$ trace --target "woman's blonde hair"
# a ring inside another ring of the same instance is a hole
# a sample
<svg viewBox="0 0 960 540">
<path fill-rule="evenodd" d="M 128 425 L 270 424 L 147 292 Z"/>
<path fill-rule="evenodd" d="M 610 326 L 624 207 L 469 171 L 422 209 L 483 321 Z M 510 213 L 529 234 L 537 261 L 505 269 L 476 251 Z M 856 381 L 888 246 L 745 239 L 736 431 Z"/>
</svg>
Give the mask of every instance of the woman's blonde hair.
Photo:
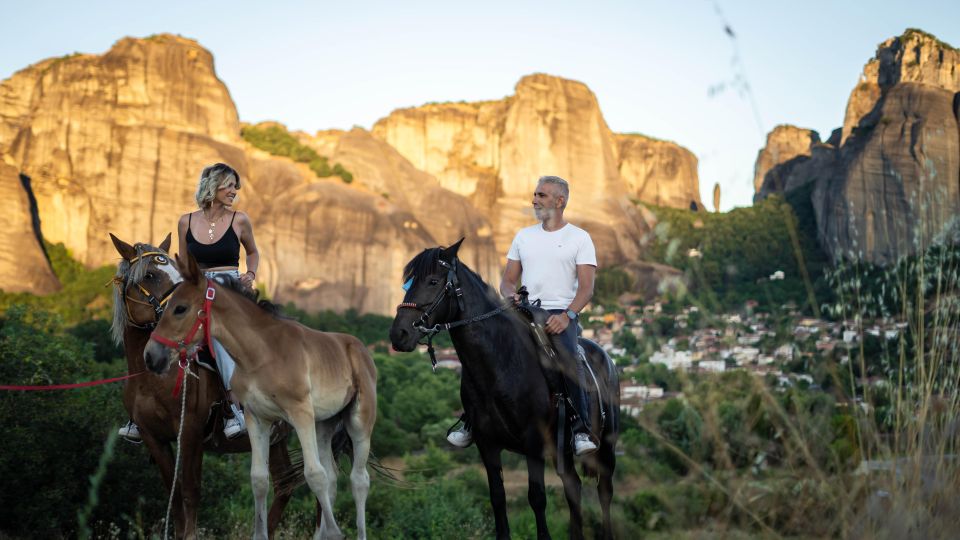
<svg viewBox="0 0 960 540">
<path fill-rule="evenodd" d="M 217 163 L 204 168 L 201 174 L 195 198 L 199 208 L 203 209 L 209 207 L 216 196 L 217 191 L 228 183 L 232 178 L 236 178 L 236 189 L 241 188 L 240 177 L 236 170 L 229 166 L 223 163 Z"/>
</svg>

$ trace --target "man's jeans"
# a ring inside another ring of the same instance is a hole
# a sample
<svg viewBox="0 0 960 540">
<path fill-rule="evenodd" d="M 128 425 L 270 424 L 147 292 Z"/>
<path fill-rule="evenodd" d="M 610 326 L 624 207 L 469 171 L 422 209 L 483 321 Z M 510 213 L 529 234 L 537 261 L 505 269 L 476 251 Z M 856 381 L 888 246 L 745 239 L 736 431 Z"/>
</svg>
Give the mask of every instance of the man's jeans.
<svg viewBox="0 0 960 540">
<path fill-rule="evenodd" d="M 586 394 L 584 390 L 585 384 L 585 376 L 584 367 L 578 356 L 577 347 L 578 330 L 579 326 L 578 321 L 570 321 L 566 329 L 561 334 L 548 334 L 554 346 L 557 350 L 568 395 L 574 406 L 578 415 L 582 421 L 584 429 L 590 430 L 590 420 L 587 407 Z M 547 310 L 552 314 L 563 314 L 567 310 L 557 309 Z M 579 431 L 579 423 L 574 422 L 573 427 L 574 432 Z"/>
</svg>

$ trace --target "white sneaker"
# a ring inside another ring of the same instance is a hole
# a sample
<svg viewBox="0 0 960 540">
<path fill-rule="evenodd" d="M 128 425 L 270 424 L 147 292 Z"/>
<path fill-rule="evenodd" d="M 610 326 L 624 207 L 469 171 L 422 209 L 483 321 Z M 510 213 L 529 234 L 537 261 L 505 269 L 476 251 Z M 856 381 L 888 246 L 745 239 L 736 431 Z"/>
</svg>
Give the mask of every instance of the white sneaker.
<svg viewBox="0 0 960 540">
<path fill-rule="evenodd" d="M 234 417 L 226 419 L 224 423 L 224 427 L 223 431 L 225 436 L 230 439 L 234 438 L 246 433 L 246 430 L 244 418 L 242 410 L 234 409 Z"/>
<path fill-rule="evenodd" d="M 142 440 L 139 428 L 131 419 L 125 425 L 119 428 L 118 433 L 121 437 L 133 442 L 138 442 Z"/>
<path fill-rule="evenodd" d="M 597 450 L 597 445 L 592 441 L 587 433 L 581 432 L 575 434 L 574 439 L 575 455 L 580 456 L 592 453 Z"/>
<path fill-rule="evenodd" d="M 461 448 L 465 448 L 471 445 L 473 441 L 472 435 L 469 429 L 465 425 L 458 430 L 450 432 L 447 436 L 447 441 L 454 446 Z"/>
</svg>

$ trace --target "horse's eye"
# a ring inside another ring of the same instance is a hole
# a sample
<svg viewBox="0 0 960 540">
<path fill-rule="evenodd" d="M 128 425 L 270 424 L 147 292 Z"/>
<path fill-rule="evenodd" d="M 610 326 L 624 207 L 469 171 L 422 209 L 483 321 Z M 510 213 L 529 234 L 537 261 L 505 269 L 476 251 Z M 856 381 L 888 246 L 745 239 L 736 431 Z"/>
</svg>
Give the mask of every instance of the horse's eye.
<svg viewBox="0 0 960 540">
<path fill-rule="evenodd" d="M 177 305 L 174 310 L 174 314 L 176 315 L 180 315 L 187 311 L 187 307 L 183 305 Z"/>
<path fill-rule="evenodd" d="M 437 279 L 431 279 L 429 283 L 430 283 L 431 287 L 433 285 L 437 285 L 439 282 L 439 280 Z"/>
<path fill-rule="evenodd" d="M 149 272 L 148 271 L 145 275 L 145 279 L 151 280 L 155 277 L 153 273 Z"/>
</svg>

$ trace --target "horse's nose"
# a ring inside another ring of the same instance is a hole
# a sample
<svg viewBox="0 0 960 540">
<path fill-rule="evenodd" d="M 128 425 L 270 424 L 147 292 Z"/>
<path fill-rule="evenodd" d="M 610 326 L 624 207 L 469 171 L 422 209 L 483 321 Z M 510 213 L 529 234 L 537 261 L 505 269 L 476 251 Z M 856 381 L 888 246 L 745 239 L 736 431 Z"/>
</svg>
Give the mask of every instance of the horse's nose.
<svg viewBox="0 0 960 540">
<path fill-rule="evenodd" d="M 394 326 L 391 333 L 391 341 L 395 350 L 404 350 L 404 349 L 410 338 L 410 332 L 407 330 L 398 326 Z"/>
<path fill-rule="evenodd" d="M 163 367 L 161 360 L 163 359 L 163 352 L 162 347 L 160 347 L 155 342 L 151 341 L 146 346 L 143 354 L 146 367 L 152 372 L 159 373 Z"/>
</svg>

